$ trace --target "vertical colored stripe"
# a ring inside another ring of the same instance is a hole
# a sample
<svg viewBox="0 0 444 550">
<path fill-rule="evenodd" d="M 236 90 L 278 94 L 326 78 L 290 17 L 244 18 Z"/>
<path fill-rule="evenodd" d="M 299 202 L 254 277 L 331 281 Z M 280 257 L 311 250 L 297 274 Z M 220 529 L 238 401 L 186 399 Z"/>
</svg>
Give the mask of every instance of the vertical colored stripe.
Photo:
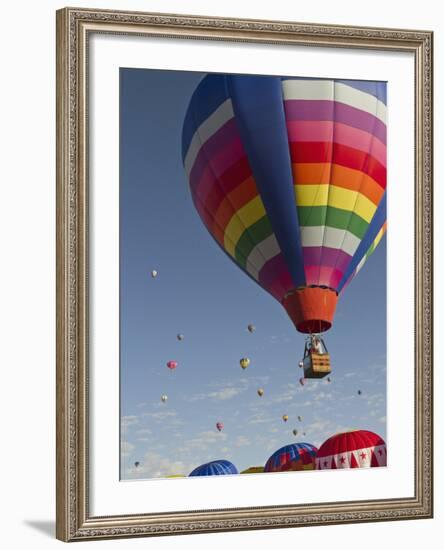
<svg viewBox="0 0 444 550">
<path fill-rule="evenodd" d="M 239 130 L 262 201 L 278 242 L 295 287 L 305 284 L 305 275 L 303 265 L 298 216 L 294 201 L 293 180 L 282 94 L 281 80 L 274 77 L 252 76 L 229 76 L 227 80 L 234 111 Z"/>
</svg>

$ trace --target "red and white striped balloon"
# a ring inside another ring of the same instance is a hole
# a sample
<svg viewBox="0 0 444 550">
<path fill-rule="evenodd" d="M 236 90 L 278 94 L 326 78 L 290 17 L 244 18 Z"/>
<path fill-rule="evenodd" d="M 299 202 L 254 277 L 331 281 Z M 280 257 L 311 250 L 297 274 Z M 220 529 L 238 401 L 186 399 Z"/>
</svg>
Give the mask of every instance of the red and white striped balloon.
<svg viewBox="0 0 444 550">
<path fill-rule="evenodd" d="M 315 469 L 365 468 L 386 466 L 387 460 L 387 454 L 385 441 L 380 436 L 373 432 L 365 430 L 356 430 L 337 434 L 331 437 L 324 442 L 319 449 L 316 456 Z"/>
</svg>

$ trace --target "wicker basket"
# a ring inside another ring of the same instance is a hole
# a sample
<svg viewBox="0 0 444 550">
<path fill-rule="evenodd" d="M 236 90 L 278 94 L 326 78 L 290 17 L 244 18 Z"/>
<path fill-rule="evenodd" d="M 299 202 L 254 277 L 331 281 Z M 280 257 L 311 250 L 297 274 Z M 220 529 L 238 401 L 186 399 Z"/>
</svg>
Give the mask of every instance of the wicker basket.
<svg viewBox="0 0 444 550">
<path fill-rule="evenodd" d="M 322 378 L 327 375 L 331 373 L 330 356 L 328 353 L 319 354 L 317 353 L 311 353 L 309 357 L 311 361 L 307 361 L 304 365 L 304 378 Z"/>
</svg>

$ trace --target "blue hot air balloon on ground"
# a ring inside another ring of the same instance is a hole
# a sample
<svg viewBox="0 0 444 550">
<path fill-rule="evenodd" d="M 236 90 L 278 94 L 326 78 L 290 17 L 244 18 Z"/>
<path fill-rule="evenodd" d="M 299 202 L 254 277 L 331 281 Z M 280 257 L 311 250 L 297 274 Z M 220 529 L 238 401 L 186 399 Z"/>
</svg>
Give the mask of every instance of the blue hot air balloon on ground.
<svg viewBox="0 0 444 550">
<path fill-rule="evenodd" d="M 230 475 L 239 473 L 236 467 L 232 463 L 227 460 L 217 460 L 206 463 L 199 466 L 192 471 L 188 476 L 198 476 L 221 475 Z"/>
</svg>

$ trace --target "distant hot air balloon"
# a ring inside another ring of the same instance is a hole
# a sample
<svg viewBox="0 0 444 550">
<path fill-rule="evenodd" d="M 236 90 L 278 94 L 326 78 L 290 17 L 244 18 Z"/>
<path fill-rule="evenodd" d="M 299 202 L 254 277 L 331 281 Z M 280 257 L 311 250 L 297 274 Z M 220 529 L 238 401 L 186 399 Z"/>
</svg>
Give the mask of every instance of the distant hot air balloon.
<svg viewBox="0 0 444 550">
<path fill-rule="evenodd" d="M 224 426 L 225 425 L 221 422 L 217 422 L 216 425 L 217 430 L 220 432 L 223 430 Z"/>
<path fill-rule="evenodd" d="M 303 386 L 305 385 L 305 380 L 302 376 L 299 380 L 300 385 Z"/>
<path fill-rule="evenodd" d="M 156 278 L 158 274 L 159 273 L 155 270 L 152 270 L 151 273 L 152 278 Z"/>
<path fill-rule="evenodd" d="M 167 366 L 170 370 L 174 370 L 176 369 L 178 365 L 177 361 L 171 360 L 167 362 Z"/>
<path fill-rule="evenodd" d="M 299 422 L 302 422 L 302 416 L 298 415 L 298 417 L 297 417 Z"/>
<path fill-rule="evenodd" d="M 292 432 L 295 437 L 298 433 L 298 430 L 296 429 L 295 428 Z"/>
<path fill-rule="evenodd" d="M 241 360 L 240 358 L 240 365 L 244 370 L 248 367 L 250 363 L 250 359 L 246 358 L 242 358 Z"/>
<path fill-rule="evenodd" d="M 287 445 L 274 452 L 265 464 L 264 472 L 277 472 L 290 471 L 311 470 L 315 469 L 315 459 L 317 448 L 308 443 L 292 443 L 294 444 Z"/>
<path fill-rule="evenodd" d="M 247 328 L 250 333 L 253 333 L 255 330 L 255 326 L 253 324 L 249 324 Z"/>
<path fill-rule="evenodd" d="M 263 396 L 264 392 L 265 391 L 261 388 L 260 387 L 257 391 L 257 394 L 261 397 Z"/>
<path fill-rule="evenodd" d="M 177 340 L 182 341 L 184 339 L 184 335 L 179 333 L 178 335 L 177 333 Z"/>
<path fill-rule="evenodd" d="M 164 403 L 167 401 L 168 397 L 167 395 L 162 395 L 161 397 L 161 401 Z"/>
<path fill-rule="evenodd" d="M 336 434 L 325 441 L 319 449 L 316 458 L 316 469 L 360 468 L 386 466 L 386 445 L 383 439 L 378 435 L 370 431 L 364 430 L 353 431 Z"/>
<path fill-rule="evenodd" d="M 326 377 L 328 378 L 326 379 L 329 384 L 331 382 L 331 378 L 330 377 Z"/>
<path fill-rule="evenodd" d="M 360 390 L 358 390 L 357 393 L 358 395 L 362 395 L 362 391 Z"/>
<path fill-rule="evenodd" d="M 264 467 L 262 466 L 252 466 L 240 472 L 240 474 L 249 474 L 260 473 L 264 472 Z"/>
<path fill-rule="evenodd" d="M 283 415 L 282 418 L 284 422 L 287 422 L 289 417 L 287 416 L 289 415 Z"/>
<path fill-rule="evenodd" d="M 140 463 L 141 462 L 137 461 L 135 463 L 134 461 L 134 465 L 137 469 L 139 467 Z"/>
<path fill-rule="evenodd" d="M 219 475 L 223 475 L 238 474 L 238 470 L 232 463 L 227 460 L 216 460 L 211 462 L 203 464 L 194 469 L 188 476 L 198 476 Z"/>
<path fill-rule="evenodd" d="M 190 101 L 184 121 L 182 136 L 182 156 L 194 205 L 206 228 L 226 254 L 250 277 L 281 303 L 298 331 L 304 333 L 323 333 L 332 326 L 339 295 L 362 267 L 384 235 L 386 227 L 386 82 L 248 75 L 209 74 L 201 80 Z"/>
<path fill-rule="evenodd" d="M 298 365 L 300 367 L 298 368 L 303 368 L 304 364 L 303 365 L 303 361 L 300 361 Z"/>
</svg>

